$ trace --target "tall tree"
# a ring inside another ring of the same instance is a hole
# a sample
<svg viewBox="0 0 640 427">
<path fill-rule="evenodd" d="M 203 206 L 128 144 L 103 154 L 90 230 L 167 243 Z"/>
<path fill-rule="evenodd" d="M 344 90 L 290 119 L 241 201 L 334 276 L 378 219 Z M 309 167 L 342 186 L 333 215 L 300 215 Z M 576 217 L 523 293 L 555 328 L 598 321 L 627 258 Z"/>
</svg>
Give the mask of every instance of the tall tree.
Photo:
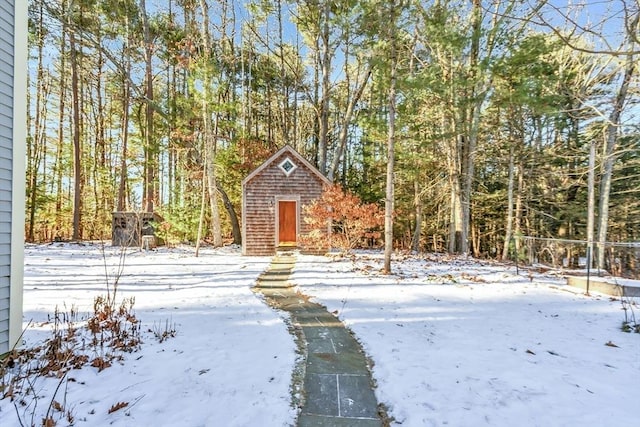
<svg viewBox="0 0 640 427">
<path fill-rule="evenodd" d="M 139 11 L 141 18 L 144 48 L 144 67 L 145 106 L 144 149 L 144 180 L 143 207 L 146 212 L 154 212 L 154 206 L 157 202 L 156 197 L 157 175 L 157 165 L 158 145 L 155 138 L 154 131 L 154 82 L 153 63 L 154 41 L 147 11 L 147 0 L 140 0 L 139 5 Z"/>
<path fill-rule="evenodd" d="M 211 122 L 212 113 L 209 106 L 213 99 L 212 87 L 214 76 L 212 75 L 213 69 L 213 54 L 211 43 L 209 12 L 208 6 L 205 0 L 200 0 L 201 19 L 200 30 L 200 34 L 202 50 L 201 65 L 203 69 L 202 85 L 203 89 L 202 98 L 202 108 L 204 167 L 211 211 L 212 223 L 213 244 L 217 247 L 222 246 L 222 238 L 220 220 L 220 215 L 218 205 L 218 193 L 216 181 L 216 142 L 218 137 L 217 130 L 218 119 L 213 125 Z"/>
<path fill-rule="evenodd" d="M 121 103 L 122 107 L 120 136 L 121 140 L 120 171 L 116 207 L 117 211 L 124 211 L 128 209 L 127 196 L 128 186 L 127 186 L 129 171 L 128 173 L 129 141 L 130 107 L 131 89 L 129 79 L 132 69 L 131 51 L 132 51 L 131 17 L 134 10 L 134 5 L 131 2 L 122 9 L 124 32 L 122 54 L 123 73 L 121 80 L 122 90 Z"/>
<path fill-rule="evenodd" d="M 617 157 L 616 150 L 622 113 L 624 109 L 632 79 L 637 71 L 637 60 L 633 53 L 637 40 L 640 18 L 640 10 L 636 9 L 629 14 L 625 23 L 626 33 L 625 43 L 628 53 L 624 57 L 620 73 L 619 84 L 607 122 L 604 152 L 603 169 L 600 184 L 600 189 L 598 225 L 598 258 L 599 268 L 604 268 L 607 233 L 609 218 L 609 204 L 614 163 Z"/>
<path fill-rule="evenodd" d="M 71 78 L 72 112 L 72 126 L 73 154 L 74 175 L 73 218 L 73 231 L 72 240 L 78 240 L 82 238 L 82 192 L 83 188 L 82 157 L 81 130 L 80 80 L 79 50 L 82 48 L 78 45 L 72 19 L 76 13 L 82 13 L 74 7 L 73 2 L 63 2 L 63 6 L 66 10 L 69 27 L 68 35 L 69 39 Z"/>
<path fill-rule="evenodd" d="M 385 203 L 385 240 L 384 265 L 383 270 L 385 274 L 391 274 L 391 257 L 393 250 L 393 227 L 394 223 L 393 219 L 395 194 L 394 193 L 395 148 L 396 130 L 395 126 L 397 97 L 396 91 L 397 85 L 397 67 L 398 63 L 397 50 L 397 30 L 398 16 L 401 11 L 401 6 L 394 0 L 388 1 L 388 9 L 390 20 L 390 24 L 388 28 L 389 62 L 388 116 L 387 161 Z"/>
<path fill-rule="evenodd" d="M 43 6 L 40 2 L 33 5 L 36 19 L 31 21 L 31 38 L 37 49 L 36 58 L 37 62 L 35 80 L 36 91 L 35 96 L 35 117 L 32 117 L 29 109 L 28 120 L 29 120 L 27 146 L 27 201 L 26 205 L 28 214 L 27 241 L 35 241 L 35 230 L 36 214 L 39 195 L 39 188 L 40 172 L 43 160 L 46 155 L 46 141 L 47 105 L 45 101 L 48 97 L 50 90 L 50 77 L 45 74 L 43 51 L 46 41 L 46 35 L 43 10 Z"/>
</svg>

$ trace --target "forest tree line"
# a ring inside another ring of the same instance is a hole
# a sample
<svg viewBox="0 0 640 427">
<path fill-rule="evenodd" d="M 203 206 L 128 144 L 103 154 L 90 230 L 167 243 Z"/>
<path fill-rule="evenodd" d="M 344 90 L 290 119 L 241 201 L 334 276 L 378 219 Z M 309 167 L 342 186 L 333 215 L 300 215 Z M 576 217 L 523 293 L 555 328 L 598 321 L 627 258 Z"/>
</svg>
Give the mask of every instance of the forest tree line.
<svg viewBox="0 0 640 427">
<path fill-rule="evenodd" d="M 156 212 L 164 218 L 163 231 L 175 241 L 208 241 L 215 245 L 240 240 L 241 180 L 285 143 L 292 145 L 332 181 L 357 194 L 364 202 L 391 205 L 393 216 L 385 241 L 395 247 L 502 258 L 513 236 L 521 235 L 597 241 L 638 241 L 640 230 L 640 150 L 637 119 L 639 6 L 635 0 L 613 0 L 563 8 L 545 1 L 483 0 L 245 0 L 29 0 L 30 37 L 26 239 L 33 242 L 60 239 L 110 239 L 113 211 Z"/>
</svg>

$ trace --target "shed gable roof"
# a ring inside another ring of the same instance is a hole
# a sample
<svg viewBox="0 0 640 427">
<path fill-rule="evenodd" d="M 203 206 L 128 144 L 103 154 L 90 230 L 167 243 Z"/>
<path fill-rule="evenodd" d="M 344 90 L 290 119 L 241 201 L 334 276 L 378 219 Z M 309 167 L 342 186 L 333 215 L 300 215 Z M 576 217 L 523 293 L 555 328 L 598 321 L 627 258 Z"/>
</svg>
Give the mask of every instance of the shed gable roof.
<svg viewBox="0 0 640 427">
<path fill-rule="evenodd" d="M 299 153 L 289 145 L 287 144 L 271 156 L 266 161 L 247 176 L 242 182 L 243 186 L 270 165 L 283 154 L 287 153 L 301 163 L 317 177 L 323 184 L 330 185 L 331 183 L 325 176 Z"/>
</svg>

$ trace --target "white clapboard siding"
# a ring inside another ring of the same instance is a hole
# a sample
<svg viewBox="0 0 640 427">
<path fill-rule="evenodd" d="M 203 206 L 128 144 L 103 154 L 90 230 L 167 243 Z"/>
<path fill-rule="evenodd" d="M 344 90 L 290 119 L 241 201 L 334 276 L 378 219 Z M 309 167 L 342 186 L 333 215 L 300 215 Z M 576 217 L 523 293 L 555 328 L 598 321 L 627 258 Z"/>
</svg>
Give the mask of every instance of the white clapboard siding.
<svg viewBox="0 0 640 427">
<path fill-rule="evenodd" d="M 22 325 L 23 236 L 24 214 L 24 164 L 26 121 L 26 85 L 27 61 L 26 30 L 27 0 L 0 0 L 0 355 L 7 352 L 16 344 Z"/>
<path fill-rule="evenodd" d="M 13 1 L 7 0 L 0 0 L 0 157 L 3 161 L 0 167 L 0 203 L 8 202 L 10 207 L 12 186 L 11 177 L 11 156 L 13 133 L 13 51 L 13 34 L 14 12 Z M 10 244 L 0 248 L 0 252 L 5 255 L 0 262 L 0 269 L 5 270 L 0 273 L 0 354 L 4 353 L 9 350 L 10 284 L 10 257 L 6 256 L 10 249 Z M 11 210 L 3 209 L 0 213 L 0 228 L 4 229 L 8 227 L 9 233 L 0 230 L 0 239 L 11 241 Z"/>
</svg>

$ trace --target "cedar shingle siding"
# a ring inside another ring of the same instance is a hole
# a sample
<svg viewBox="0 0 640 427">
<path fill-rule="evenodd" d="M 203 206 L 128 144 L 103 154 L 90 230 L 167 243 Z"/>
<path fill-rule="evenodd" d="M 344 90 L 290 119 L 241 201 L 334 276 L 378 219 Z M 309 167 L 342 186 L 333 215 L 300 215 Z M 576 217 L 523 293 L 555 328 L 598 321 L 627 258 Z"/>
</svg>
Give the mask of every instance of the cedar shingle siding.
<svg viewBox="0 0 640 427">
<path fill-rule="evenodd" d="M 324 186 L 329 184 L 328 180 L 318 172 L 315 168 L 290 146 L 285 146 L 249 175 L 245 179 L 242 184 L 243 196 L 243 255 L 273 255 L 277 249 L 278 231 L 278 201 L 295 201 L 297 205 L 297 235 L 306 234 L 309 230 L 302 217 L 303 207 L 320 197 Z M 296 166 L 288 176 L 280 167 L 281 163 L 288 158 Z M 301 247 L 298 241 L 298 248 L 304 251 L 308 248 Z"/>
<path fill-rule="evenodd" d="M 22 0 L 0 0 L 0 355 L 10 350 L 18 339 L 22 326 L 22 280 L 23 256 L 24 194 L 24 137 L 26 125 L 25 117 L 26 113 L 25 94 L 20 92 L 26 89 L 26 16 L 27 2 Z M 19 29 L 14 25 L 17 21 L 24 23 Z M 13 76 L 20 76 L 19 80 Z"/>
</svg>

